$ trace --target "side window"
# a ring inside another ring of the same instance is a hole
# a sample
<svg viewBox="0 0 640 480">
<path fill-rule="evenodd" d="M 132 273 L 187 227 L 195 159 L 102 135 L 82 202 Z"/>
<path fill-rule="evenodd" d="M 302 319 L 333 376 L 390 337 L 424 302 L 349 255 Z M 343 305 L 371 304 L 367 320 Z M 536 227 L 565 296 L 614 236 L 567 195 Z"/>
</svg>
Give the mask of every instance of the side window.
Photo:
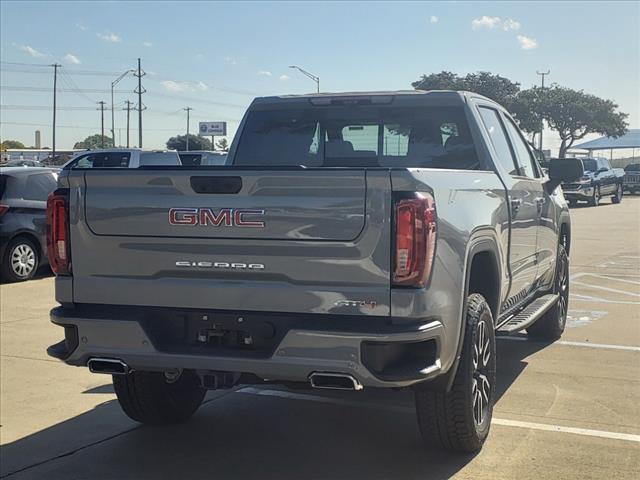
<svg viewBox="0 0 640 480">
<path fill-rule="evenodd" d="M 57 183 L 53 174 L 49 173 L 41 173 L 37 174 L 29 175 L 26 181 L 23 197 L 26 200 L 46 201 L 49 193 L 55 190 Z"/>
<path fill-rule="evenodd" d="M 130 154 L 126 152 L 105 152 L 103 153 L 97 153 L 93 154 L 93 168 L 107 168 L 128 167 L 129 165 Z"/>
<path fill-rule="evenodd" d="M 533 158 L 529 149 L 522 137 L 518 129 L 510 118 L 507 117 L 505 124 L 515 152 L 521 175 L 531 178 L 537 178 L 537 168 L 535 167 Z"/>
<path fill-rule="evenodd" d="M 516 167 L 506 135 L 497 111 L 491 108 L 485 107 L 479 107 L 479 111 L 484 125 L 498 156 L 497 160 L 505 169 L 511 175 L 518 175 L 518 171 Z"/>
</svg>

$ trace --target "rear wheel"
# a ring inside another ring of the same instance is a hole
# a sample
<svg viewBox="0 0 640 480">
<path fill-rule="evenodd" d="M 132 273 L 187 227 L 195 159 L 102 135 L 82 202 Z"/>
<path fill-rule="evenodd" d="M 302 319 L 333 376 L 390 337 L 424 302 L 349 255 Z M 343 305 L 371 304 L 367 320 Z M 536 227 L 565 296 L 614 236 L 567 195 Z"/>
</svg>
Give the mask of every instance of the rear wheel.
<svg viewBox="0 0 640 480">
<path fill-rule="evenodd" d="M 169 375 L 162 372 L 153 372 L 135 371 L 125 375 L 113 375 L 113 385 L 119 402 L 124 412 L 134 420 L 146 424 L 164 424 L 181 422 L 186 420 L 192 416 L 201 404 L 206 391 L 201 385 L 199 378 L 194 371 L 185 370 Z"/>
<path fill-rule="evenodd" d="M 15 282 L 29 280 L 35 275 L 39 265 L 39 257 L 37 248 L 33 241 L 26 237 L 19 237 L 12 240 L 7 247 L 2 262 L 1 268 L 2 278 L 7 281 Z"/>
<path fill-rule="evenodd" d="M 479 450 L 488 436 L 493 410 L 496 373 L 496 357 L 494 327 L 491 310 L 483 296 L 478 294 L 471 294 L 467 300 L 466 327 L 461 356 L 451 390 L 447 392 L 427 391 L 417 387 L 415 391 L 415 402 L 419 427 L 423 438 L 427 444 L 459 452 L 474 452 Z"/>
<path fill-rule="evenodd" d="M 615 204 L 619 204 L 621 202 L 623 195 L 623 190 L 622 185 L 618 185 L 616 191 L 615 195 L 611 197 L 611 201 Z"/>
<path fill-rule="evenodd" d="M 559 294 L 558 302 L 552 307 L 538 320 L 527 328 L 527 332 L 529 336 L 546 340 L 556 340 L 560 338 L 565 328 L 568 309 L 569 291 L 569 261 L 564 245 L 559 245 L 556 269 L 556 275 L 553 292 Z"/>
</svg>

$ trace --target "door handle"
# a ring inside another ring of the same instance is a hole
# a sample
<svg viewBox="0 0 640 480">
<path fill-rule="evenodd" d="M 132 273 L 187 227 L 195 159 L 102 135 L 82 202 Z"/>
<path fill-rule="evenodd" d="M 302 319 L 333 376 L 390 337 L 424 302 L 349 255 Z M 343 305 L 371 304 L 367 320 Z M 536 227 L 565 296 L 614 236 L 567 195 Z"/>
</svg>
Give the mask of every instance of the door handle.
<svg viewBox="0 0 640 480">
<path fill-rule="evenodd" d="M 516 215 L 523 203 L 523 199 L 511 199 L 510 202 L 512 213 L 514 215 Z"/>
</svg>

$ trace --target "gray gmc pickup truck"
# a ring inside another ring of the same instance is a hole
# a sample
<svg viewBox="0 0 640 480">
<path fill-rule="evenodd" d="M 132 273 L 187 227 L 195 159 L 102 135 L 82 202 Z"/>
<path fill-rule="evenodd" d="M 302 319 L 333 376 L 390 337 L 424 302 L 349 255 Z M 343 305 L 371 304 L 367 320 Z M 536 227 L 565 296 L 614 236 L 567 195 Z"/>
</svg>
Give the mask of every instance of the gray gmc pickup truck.
<svg viewBox="0 0 640 480">
<path fill-rule="evenodd" d="M 582 177 L 580 161 L 551 162 L 549 176 L 544 176 L 510 114 L 494 102 L 469 92 L 413 91 L 269 97 L 256 99 L 247 110 L 229 153 L 228 165 L 216 167 L 144 166 L 137 168 L 67 168 L 60 173 L 59 187 L 48 200 L 48 244 L 59 306 L 51 311 L 51 322 L 64 328 L 65 340 L 48 348 L 49 355 L 95 372 L 112 374 L 115 391 L 125 413 L 143 424 L 185 421 L 199 408 L 206 390 L 254 383 L 359 391 L 365 388 L 412 388 L 419 426 L 426 442 L 456 451 L 477 451 L 488 436 L 495 394 L 496 370 L 495 335 L 525 330 L 532 336 L 555 340 L 563 333 L 567 311 L 571 225 L 560 183 Z"/>
</svg>

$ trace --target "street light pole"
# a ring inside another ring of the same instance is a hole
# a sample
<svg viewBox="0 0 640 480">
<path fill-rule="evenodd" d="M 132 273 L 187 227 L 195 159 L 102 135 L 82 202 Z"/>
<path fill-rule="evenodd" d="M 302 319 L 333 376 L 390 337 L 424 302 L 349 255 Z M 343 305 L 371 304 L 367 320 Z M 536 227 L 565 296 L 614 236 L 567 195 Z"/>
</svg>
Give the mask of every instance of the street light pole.
<svg viewBox="0 0 640 480">
<path fill-rule="evenodd" d="M 289 68 L 295 69 L 299 71 L 306 76 L 316 82 L 317 88 L 317 93 L 320 93 L 320 78 L 306 71 L 300 67 L 296 65 L 290 65 Z"/>
<path fill-rule="evenodd" d="M 537 74 L 541 76 L 541 85 L 542 93 L 544 96 L 545 80 L 545 76 L 549 74 L 550 70 L 549 69 L 545 72 L 536 71 Z M 542 154 L 543 146 L 543 137 L 544 123 L 542 119 L 542 125 L 540 133 L 539 146 L 539 150 L 541 155 L 544 155 Z"/>
<path fill-rule="evenodd" d="M 115 111 L 114 104 L 114 88 L 116 84 L 120 81 L 127 75 L 131 73 L 135 72 L 135 70 L 129 69 L 122 74 L 115 80 L 111 84 L 111 132 L 114 148 L 116 145 L 115 139 L 114 112 Z"/>
</svg>

